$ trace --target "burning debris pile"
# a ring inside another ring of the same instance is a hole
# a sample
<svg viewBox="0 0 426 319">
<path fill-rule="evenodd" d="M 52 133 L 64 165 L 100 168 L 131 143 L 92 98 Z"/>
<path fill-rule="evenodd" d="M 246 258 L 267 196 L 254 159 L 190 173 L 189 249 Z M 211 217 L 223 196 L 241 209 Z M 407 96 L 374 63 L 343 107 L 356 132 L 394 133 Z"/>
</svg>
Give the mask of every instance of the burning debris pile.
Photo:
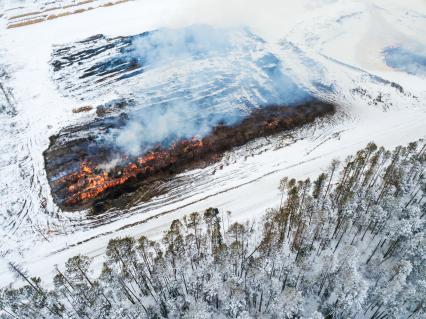
<svg viewBox="0 0 426 319">
<path fill-rule="evenodd" d="M 179 140 L 167 148 L 159 146 L 139 156 L 131 156 L 118 152 L 113 148 L 96 148 L 93 140 L 83 139 L 61 144 L 61 136 L 68 134 L 77 128 L 68 129 L 57 136 L 51 138 L 51 145 L 45 153 L 46 168 L 54 199 L 59 206 L 66 210 L 75 210 L 89 207 L 95 203 L 109 198 L 113 198 L 141 187 L 149 185 L 153 180 L 172 176 L 192 167 L 209 164 L 220 159 L 224 152 L 258 137 L 267 136 L 281 131 L 290 129 L 312 121 L 317 117 L 334 112 L 334 106 L 328 103 L 317 101 L 293 107 L 279 106 L 272 106 L 255 110 L 240 123 L 232 126 L 220 125 L 216 126 L 211 133 L 201 139 L 196 138 Z"/>
<path fill-rule="evenodd" d="M 97 202 L 152 185 L 152 181 L 167 178 L 186 169 L 218 160 L 224 152 L 258 137 L 265 136 L 303 124 L 334 110 L 332 105 L 313 99 L 312 94 L 294 82 L 289 71 L 284 67 L 282 59 L 269 51 L 266 42 L 246 29 L 219 29 L 203 25 L 196 25 L 180 29 L 161 29 L 126 37 L 109 38 L 100 34 L 78 42 L 55 47 L 51 63 L 53 79 L 62 93 L 87 105 L 100 98 L 107 102 L 85 113 L 86 123 L 66 128 L 53 137 L 49 149 L 44 153 L 47 173 L 55 202 L 64 209 L 72 210 L 88 207 Z"/>
</svg>

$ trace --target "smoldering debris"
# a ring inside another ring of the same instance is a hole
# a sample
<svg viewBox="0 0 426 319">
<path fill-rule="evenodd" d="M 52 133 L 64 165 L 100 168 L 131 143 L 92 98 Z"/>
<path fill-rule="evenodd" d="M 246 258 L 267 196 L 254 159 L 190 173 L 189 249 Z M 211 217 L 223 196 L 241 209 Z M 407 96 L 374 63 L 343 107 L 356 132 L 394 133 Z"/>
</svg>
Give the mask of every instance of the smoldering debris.
<svg viewBox="0 0 426 319">
<path fill-rule="evenodd" d="M 259 137 L 285 130 L 312 121 L 314 117 L 330 113 L 334 110 L 333 106 L 316 99 L 305 89 L 293 81 L 290 75 L 283 71 L 282 61 L 268 50 L 266 42 L 246 29 L 221 29 L 200 25 L 179 29 L 165 29 L 152 31 L 129 37 L 108 38 L 102 35 L 95 36 L 77 43 L 56 48 L 52 62 L 54 78 L 66 94 L 71 94 L 83 101 L 113 88 L 119 97 L 96 108 L 95 118 L 86 124 L 66 128 L 51 139 L 51 145 L 45 153 L 46 168 L 54 199 L 64 209 L 77 209 L 89 206 L 113 193 L 118 194 L 132 190 L 162 175 L 173 175 L 189 167 L 218 160 L 225 151 Z"/>
<path fill-rule="evenodd" d="M 117 153 L 117 149 L 90 149 L 95 145 L 88 139 L 81 139 L 60 145 L 60 137 L 53 137 L 49 148 L 45 153 L 47 173 L 53 196 L 56 202 L 62 209 L 71 210 L 86 208 L 102 200 L 119 196 L 124 193 L 134 191 L 139 187 L 149 187 L 149 184 L 158 179 L 175 175 L 188 168 L 207 165 L 220 159 L 222 154 L 236 146 L 240 146 L 256 138 L 270 135 L 302 125 L 313 121 L 316 117 L 331 114 L 335 111 L 334 105 L 319 101 L 314 101 L 293 107 L 283 106 L 272 106 L 255 110 L 240 123 L 232 126 L 222 124 L 215 127 L 211 133 L 200 139 L 195 138 L 178 140 L 169 147 L 158 146 L 138 156 L 130 156 L 125 153 Z M 63 136 L 69 133 L 67 129 L 59 134 Z"/>
</svg>

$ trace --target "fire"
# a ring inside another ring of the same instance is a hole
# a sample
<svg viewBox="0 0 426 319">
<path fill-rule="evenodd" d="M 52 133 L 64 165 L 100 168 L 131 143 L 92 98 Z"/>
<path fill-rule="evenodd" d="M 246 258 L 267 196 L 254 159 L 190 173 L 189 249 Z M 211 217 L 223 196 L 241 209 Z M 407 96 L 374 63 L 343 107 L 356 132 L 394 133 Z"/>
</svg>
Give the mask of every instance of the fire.
<svg viewBox="0 0 426 319">
<path fill-rule="evenodd" d="M 273 105 L 267 108 L 256 109 L 241 122 L 234 125 L 218 125 L 207 135 L 202 138 L 195 137 L 177 142 L 165 148 L 158 146 L 138 157 L 131 156 L 126 154 L 116 154 L 113 148 L 102 146 L 96 155 L 92 152 L 86 152 L 86 141 L 81 144 L 73 145 L 71 157 L 67 157 L 67 152 L 70 148 L 66 145 L 53 145 L 45 152 L 46 168 L 55 201 L 65 210 L 86 207 L 96 201 L 104 199 L 110 195 L 118 195 L 143 185 L 148 188 L 151 180 L 162 178 L 167 175 L 177 174 L 196 165 L 202 165 L 219 160 L 223 153 L 256 138 L 263 137 L 296 127 L 313 121 L 319 116 L 335 113 L 335 106 L 329 103 L 313 101 L 299 106 L 291 107 L 279 105 Z M 57 179 L 57 174 L 71 168 L 75 171 Z M 80 166 L 75 170 L 75 160 L 78 154 L 87 154 L 79 158 Z M 118 187 L 124 183 L 127 187 Z"/>
<path fill-rule="evenodd" d="M 176 143 L 168 150 L 159 149 L 150 152 L 129 162 L 127 156 L 123 156 L 121 162 L 126 164 L 117 166 L 111 170 L 99 169 L 97 164 L 86 161 L 81 162 L 79 171 L 64 176 L 61 180 L 67 186 L 68 198 L 65 203 L 68 205 L 73 205 L 97 198 L 107 191 L 107 190 L 126 183 L 129 179 L 134 178 L 148 176 L 150 173 L 172 164 L 176 161 L 176 155 L 172 154 L 179 154 L 179 150 L 183 150 L 185 154 L 204 146 L 203 141 L 193 138 L 194 139 L 181 141 Z"/>
<path fill-rule="evenodd" d="M 202 146 L 204 145 L 202 140 L 199 140 L 194 137 L 193 139 L 192 137 L 191 143 L 192 141 L 192 146 L 198 148 L 204 147 Z"/>
<path fill-rule="evenodd" d="M 92 170 L 89 166 L 88 167 L 86 163 L 82 163 L 81 166 L 81 171 L 87 174 L 92 174 Z"/>
</svg>

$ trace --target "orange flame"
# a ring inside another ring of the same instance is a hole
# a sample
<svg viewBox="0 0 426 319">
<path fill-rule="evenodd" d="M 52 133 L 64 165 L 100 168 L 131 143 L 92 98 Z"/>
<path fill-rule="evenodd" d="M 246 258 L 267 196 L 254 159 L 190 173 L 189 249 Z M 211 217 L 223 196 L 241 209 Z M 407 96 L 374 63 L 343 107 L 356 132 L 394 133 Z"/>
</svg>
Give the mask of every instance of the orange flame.
<svg viewBox="0 0 426 319">
<path fill-rule="evenodd" d="M 138 174 L 145 175 L 155 169 L 155 167 L 169 164 L 173 164 L 176 160 L 172 155 L 173 151 L 181 146 L 184 152 L 188 152 L 203 147 L 203 142 L 195 138 L 180 142 L 173 144 L 170 150 L 161 150 L 153 151 L 138 158 L 134 162 L 130 162 L 120 170 L 119 166 L 112 170 L 115 172 L 112 175 L 109 171 L 102 169 L 96 169 L 96 164 L 85 161 L 81 162 L 79 171 L 64 176 L 61 181 L 66 184 L 69 197 L 66 201 L 66 204 L 73 205 L 93 199 L 97 198 L 107 190 L 119 185 L 123 184 L 131 178 L 137 177 Z M 127 157 L 125 155 L 123 162 Z"/>
</svg>

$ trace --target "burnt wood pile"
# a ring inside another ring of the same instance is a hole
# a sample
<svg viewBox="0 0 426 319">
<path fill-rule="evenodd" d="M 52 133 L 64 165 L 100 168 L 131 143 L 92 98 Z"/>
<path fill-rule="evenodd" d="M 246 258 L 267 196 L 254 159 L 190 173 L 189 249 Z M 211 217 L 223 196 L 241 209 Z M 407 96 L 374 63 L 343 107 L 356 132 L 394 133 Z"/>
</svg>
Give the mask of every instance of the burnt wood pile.
<svg viewBox="0 0 426 319">
<path fill-rule="evenodd" d="M 201 139 L 181 140 L 166 148 L 159 146 L 139 156 L 130 156 L 117 149 L 112 143 L 99 143 L 97 136 L 104 134 L 108 129 L 116 129 L 124 126 L 126 122 L 126 116 L 103 118 L 84 125 L 69 127 L 64 129 L 56 135 L 51 137 L 49 147 L 44 153 L 46 171 L 53 197 L 58 206 L 65 210 L 75 210 L 87 208 L 107 199 L 118 197 L 124 193 L 132 192 L 149 184 L 154 180 L 172 176 L 192 167 L 207 165 L 220 159 L 223 153 L 256 138 L 263 137 L 294 128 L 313 121 L 317 117 L 333 113 L 335 109 L 334 105 L 320 101 L 313 101 L 308 103 L 292 107 L 276 105 L 254 110 L 240 123 L 232 126 L 220 125 L 215 127 L 210 134 Z"/>
</svg>

